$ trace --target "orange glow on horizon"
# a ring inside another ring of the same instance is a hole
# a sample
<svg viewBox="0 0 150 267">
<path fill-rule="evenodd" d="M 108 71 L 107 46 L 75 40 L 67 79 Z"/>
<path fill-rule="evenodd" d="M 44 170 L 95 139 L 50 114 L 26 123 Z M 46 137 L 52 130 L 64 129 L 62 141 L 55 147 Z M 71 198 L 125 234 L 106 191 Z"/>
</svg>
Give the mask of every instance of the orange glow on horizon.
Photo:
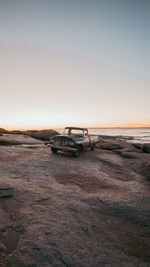
<svg viewBox="0 0 150 267">
<path fill-rule="evenodd" d="M 134 124 L 111 124 L 95 125 L 85 125 L 81 124 L 77 125 L 66 125 L 58 126 L 54 126 L 38 127 L 40 126 L 34 127 L 6 127 L 0 127 L 1 128 L 3 128 L 9 131 L 16 130 L 34 130 L 51 129 L 57 129 L 55 130 L 63 129 L 68 126 L 79 127 L 83 127 L 91 129 L 104 129 L 123 128 L 150 128 L 150 123 L 136 123 Z"/>
</svg>

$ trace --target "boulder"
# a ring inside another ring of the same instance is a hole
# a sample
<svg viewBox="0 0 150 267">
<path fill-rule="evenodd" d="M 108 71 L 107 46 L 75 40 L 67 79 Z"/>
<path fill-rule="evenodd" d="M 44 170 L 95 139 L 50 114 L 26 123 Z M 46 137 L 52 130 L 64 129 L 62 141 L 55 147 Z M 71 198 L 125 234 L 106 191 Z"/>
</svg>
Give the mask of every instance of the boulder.
<svg viewBox="0 0 150 267">
<path fill-rule="evenodd" d="M 26 131 L 26 134 L 32 137 L 33 138 L 39 139 L 41 140 L 48 141 L 50 137 L 53 137 L 54 135 L 58 135 L 60 134 L 56 131 L 51 129 L 46 129 L 48 130 L 38 130 L 40 131 L 36 130 L 32 130 Z"/>
<path fill-rule="evenodd" d="M 146 143 L 142 144 L 142 148 L 141 146 L 143 152 L 148 153 L 150 153 L 150 143 Z"/>
<path fill-rule="evenodd" d="M 115 142 L 103 142 L 105 143 L 100 143 L 98 144 L 98 148 L 102 149 L 111 150 L 122 149 L 125 147 L 123 145 Z"/>
</svg>

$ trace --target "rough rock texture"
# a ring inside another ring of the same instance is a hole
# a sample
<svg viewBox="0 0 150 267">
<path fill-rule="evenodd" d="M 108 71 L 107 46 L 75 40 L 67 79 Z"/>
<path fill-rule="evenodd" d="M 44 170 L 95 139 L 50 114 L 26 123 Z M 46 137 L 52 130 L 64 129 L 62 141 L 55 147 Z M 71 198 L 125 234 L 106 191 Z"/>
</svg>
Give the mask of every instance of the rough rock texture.
<svg viewBox="0 0 150 267">
<path fill-rule="evenodd" d="M 150 181 L 150 160 L 146 160 L 142 161 L 140 168 L 141 173 Z"/>
<path fill-rule="evenodd" d="M 23 144 L 43 144 L 43 142 L 39 140 L 37 140 L 31 137 L 26 136 L 28 135 L 20 134 L 14 134 L 6 133 L 8 134 L 3 134 L 3 136 L 0 136 L 0 146 L 18 145 Z"/>
<path fill-rule="evenodd" d="M 99 146 L 98 144 L 99 148 L 109 150 L 123 149 L 124 147 L 124 146 L 115 142 L 102 142 L 104 143 L 100 143 Z"/>
<path fill-rule="evenodd" d="M 20 130 L 8 131 L 5 130 L 1 128 L 0 129 L 4 130 L 2 133 L 4 133 L 4 134 L 1 139 L 1 135 L 0 137 L 0 145 L 12 145 L 24 143 L 28 143 L 26 141 L 27 141 L 30 143 L 34 143 L 36 142 L 35 138 L 36 139 L 43 141 L 49 141 L 49 138 L 55 135 L 59 135 L 60 134 L 56 131 L 51 129 L 41 130 L 36 130 L 18 131 Z M 28 136 L 32 137 L 29 140 Z M 0 130 L 0 135 L 1 133 L 1 131 Z M 26 137 L 26 140 L 25 139 Z M 32 139 L 33 138 L 35 139 Z"/>
<path fill-rule="evenodd" d="M 101 140 L 101 142 L 96 146 L 99 148 L 109 150 L 123 149 L 128 147 L 129 148 L 133 147 L 129 142 L 128 144 L 125 140 L 114 138 L 116 137 L 112 138 L 114 137 L 104 138 L 104 136 Z"/>
<path fill-rule="evenodd" d="M 26 131 L 26 134 L 34 138 L 46 141 L 48 141 L 50 137 L 53 137 L 55 135 L 59 135 L 59 133 L 57 131 L 50 129 L 46 130 L 41 130 L 37 131 L 37 130 Z"/>
<path fill-rule="evenodd" d="M 103 266 L 150 266 L 150 245 L 149 241 L 150 231 L 150 184 L 141 171 L 141 163 L 145 161 L 150 161 L 150 154 L 137 152 L 139 158 L 125 158 L 113 151 L 102 149 L 97 149 L 94 151 L 88 151 L 84 153 L 78 158 L 74 158 L 71 154 L 60 152 L 54 155 L 47 146 L 42 145 L 34 149 L 23 146 L 0 147 L 0 188 L 12 188 L 14 193 L 10 196 L 0 198 L 0 266 L 8 266 L 12 267 L 21 266 L 80 266 L 96 267 Z"/>
<path fill-rule="evenodd" d="M 0 183 L 0 198 L 7 197 L 9 197 L 13 195 L 13 188 L 6 184 Z"/>
<path fill-rule="evenodd" d="M 96 147 L 104 150 L 108 150 L 113 151 L 121 156 L 125 158 L 140 158 L 140 157 L 139 153 L 146 152 L 148 152 L 148 146 L 145 146 L 138 144 L 127 143 L 126 141 L 119 138 L 113 137 L 115 138 L 111 137 L 107 138 L 106 137 L 102 139 L 101 140 L 96 146 Z M 144 151 L 143 147 L 145 147 L 145 150 L 147 151 Z"/>
</svg>

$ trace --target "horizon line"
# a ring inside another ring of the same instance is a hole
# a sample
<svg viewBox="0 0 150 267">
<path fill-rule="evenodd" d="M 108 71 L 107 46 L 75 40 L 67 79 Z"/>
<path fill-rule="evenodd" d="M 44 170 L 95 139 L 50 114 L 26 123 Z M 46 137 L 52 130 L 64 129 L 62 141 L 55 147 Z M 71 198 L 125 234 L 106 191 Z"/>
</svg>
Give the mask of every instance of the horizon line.
<svg viewBox="0 0 150 267">
<path fill-rule="evenodd" d="M 133 124 L 117 125 L 94 125 L 96 126 L 90 125 L 78 125 L 80 126 L 71 125 L 71 127 L 81 127 L 91 129 L 125 129 L 129 128 L 131 129 L 146 128 L 150 128 L 150 124 L 142 124 L 138 123 L 140 124 Z M 57 129 L 63 129 L 68 126 L 67 125 L 65 126 L 54 126 L 46 127 L 48 126 L 42 127 L 38 127 L 40 126 L 34 127 L 0 127 L 0 129 L 2 129 L 10 131 L 32 130 L 36 130 Z"/>
</svg>

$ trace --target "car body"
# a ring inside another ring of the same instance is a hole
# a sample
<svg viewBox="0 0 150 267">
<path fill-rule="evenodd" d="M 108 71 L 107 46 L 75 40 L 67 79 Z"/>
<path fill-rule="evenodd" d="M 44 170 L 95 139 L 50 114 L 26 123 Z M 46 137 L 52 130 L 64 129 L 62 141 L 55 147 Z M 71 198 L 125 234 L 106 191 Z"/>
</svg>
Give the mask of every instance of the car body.
<svg viewBox="0 0 150 267">
<path fill-rule="evenodd" d="M 68 152 L 72 152 L 72 153 L 75 157 L 79 156 L 80 152 L 89 149 L 94 150 L 95 146 L 95 144 L 99 142 L 99 140 L 98 136 L 89 136 L 87 128 L 73 127 L 66 127 L 63 134 L 54 136 L 49 140 L 49 145 L 47 146 L 51 147 L 51 151 L 54 153 L 55 153 L 59 150 Z"/>
</svg>

